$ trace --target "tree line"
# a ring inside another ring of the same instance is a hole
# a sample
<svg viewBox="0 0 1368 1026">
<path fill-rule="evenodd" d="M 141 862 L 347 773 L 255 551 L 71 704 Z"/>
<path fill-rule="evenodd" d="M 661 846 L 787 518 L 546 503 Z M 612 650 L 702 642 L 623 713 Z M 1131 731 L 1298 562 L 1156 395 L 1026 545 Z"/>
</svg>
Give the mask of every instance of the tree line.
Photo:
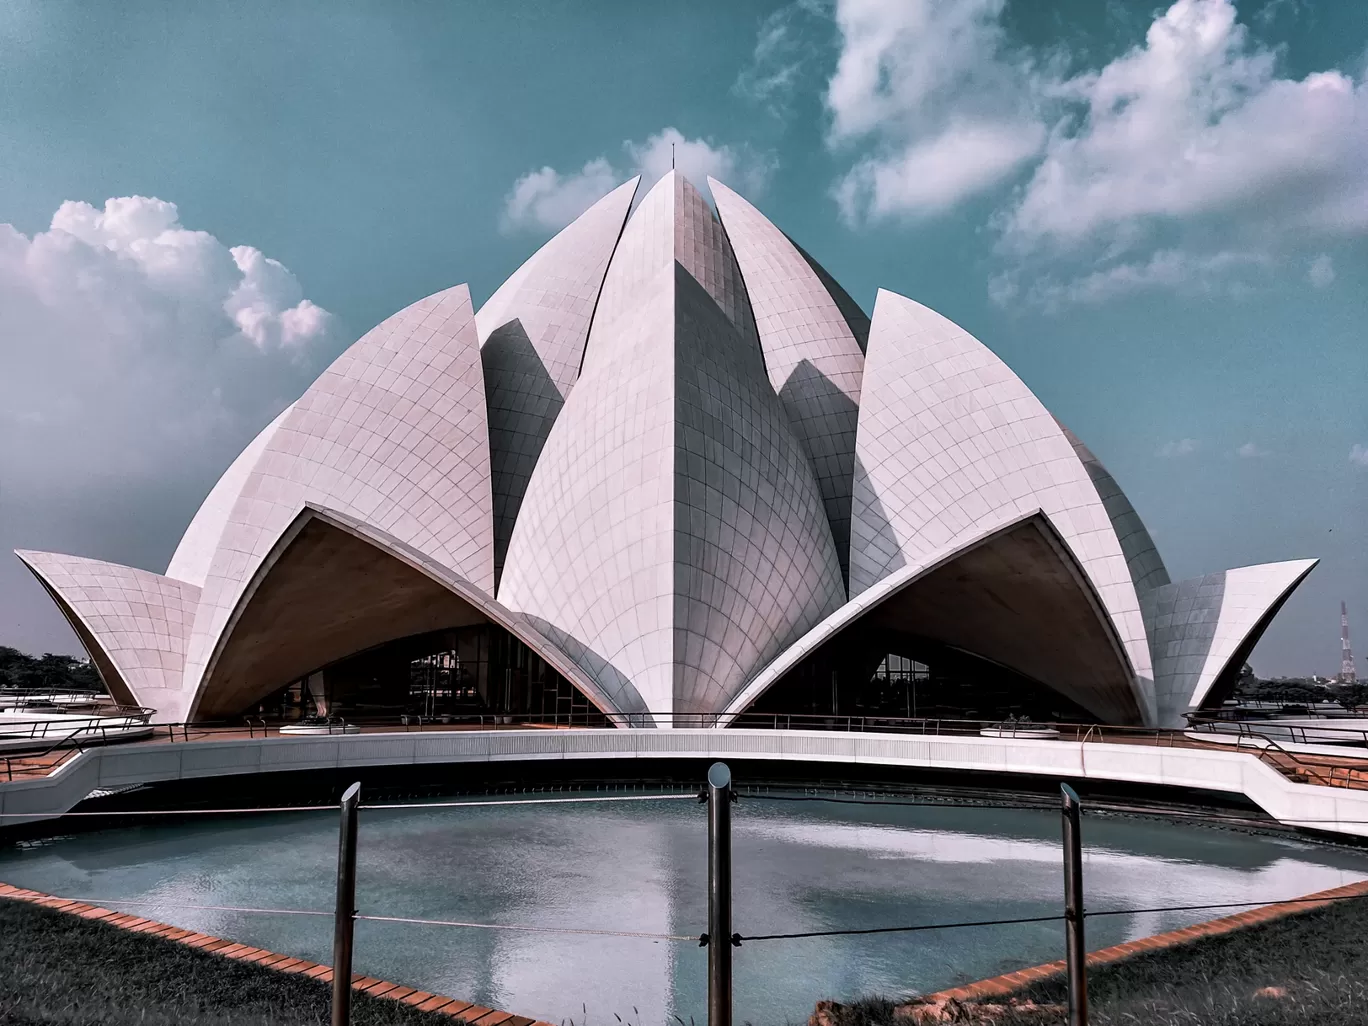
<svg viewBox="0 0 1368 1026">
<path fill-rule="evenodd" d="M 105 691 L 104 686 L 94 666 L 90 663 L 71 656 L 48 653 L 36 657 L 7 646 L 0 646 L 0 689 Z"/>
</svg>

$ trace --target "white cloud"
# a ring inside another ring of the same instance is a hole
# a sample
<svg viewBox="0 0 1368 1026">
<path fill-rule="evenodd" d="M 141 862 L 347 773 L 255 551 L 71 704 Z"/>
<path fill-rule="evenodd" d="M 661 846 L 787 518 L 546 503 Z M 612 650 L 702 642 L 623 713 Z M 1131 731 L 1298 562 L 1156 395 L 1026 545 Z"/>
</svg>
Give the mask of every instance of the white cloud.
<svg viewBox="0 0 1368 1026">
<path fill-rule="evenodd" d="M 762 191 L 774 167 L 773 159 L 757 155 L 747 146 L 716 145 L 704 139 L 689 139 L 672 126 L 640 142 L 629 140 L 623 143 L 623 162 L 615 164 L 603 156 L 587 162 L 580 170 L 563 174 L 548 166 L 521 176 L 506 197 L 501 227 L 507 232 L 522 230 L 559 230 L 617 185 L 639 173 L 642 177 L 639 196 L 674 166 L 697 187 L 706 191 L 706 176 L 711 176 L 753 195 Z"/>
<path fill-rule="evenodd" d="M 835 194 L 848 220 L 934 215 L 997 184 L 1038 153 L 1046 138 L 1029 85 L 1034 76 L 1030 63 L 1008 51 L 1000 20 L 1005 0 L 964 0 L 955 4 L 929 0 L 840 0 L 836 12 L 842 50 L 825 99 L 832 118 L 828 142 L 837 149 L 863 143 L 871 147 L 835 185 Z"/>
<path fill-rule="evenodd" d="M 1015 124 L 1007 121 L 955 122 L 946 125 L 937 136 L 911 143 L 899 152 L 863 159 L 837 183 L 834 193 L 845 219 L 854 223 L 862 218 L 877 219 L 903 214 L 933 215 L 949 209 L 966 196 L 992 186 L 1039 150 L 1045 130 L 1036 123 Z"/>
<path fill-rule="evenodd" d="M 1271 454 L 1269 450 L 1264 449 L 1259 446 L 1253 441 L 1249 441 L 1240 446 L 1235 450 L 1235 454 L 1241 458 L 1249 459 L 1265 457 Z"/>
<path fill-rule="evenodd" d="M 1335 279 L 1335 272 L 1332 259 L 1328 254 L 1320 254 L 1311 261 L 1308 271 L 1307 278 L 1311 285 L 1316 288 L 1324 288 L 1332 284 Z"/>
<path fill-rule="evenodd" d="M 519 178 L 505 200 L 504 225 L 506 230 L 532 226 L 557 229 L 568 223 L 621 182 L 618 174 L 606 159 L 598 158 L 587 163 L 578 171 L 563 175 L 549 166 L 528 173 Z"/>
<path fill-rule="evenodd" d="M 1196 452 L 1200 444 L 1193 438 L 1184 438 L 1179 440 L 1167 442 L 1157 450 L 1156 455 L 1162 458 L 1169 458 L 1185 456 Z"/>
<path fill-rule="evenodd" d="M 1114 59 L 1087 67 L 1062 49 L 1027 51 L 1010 40 L 1003 25 L 1004 0 L 839 0 L 834 14 L 842 48 L 826 89 L 830 148 L 849 159 L 832 192 L 848 222 L 937 215 L 1026 174 L 989 221 L 1008 267 L 989 284 L 996 300 L 1024 298 L 1048 306 L 1105 300 L 1138 289 L 1167 288 L 1199 294 L 1237 293 L 1268 277 L 1268 270 L 1312 261 L 1307 280 L 1316 288 L 1333 281 L 1333 264 L 1314 255 L 1323 244 L 1368 233 L 1368 72 L 1325 69 L 1295 79 L 1280 68 L 1281 52 L 1259 43 L 1239 21 L 1233 0 L 1177 0 L 1154 17 L 1143 40 Z M 1266 21 L 1297 5 L 1274 3 L 1249 16 Z"/>
<path fill-rule="evenodd" d="M 1026 304 L 1050 311 L 1072 304 L 1097 305 L 1129 294 L 1150 291 L 1168 291 L 1186 295 L 1223 295 L 1236 299 L 1252 290 L 1251 276 L 1268 270 L 1269 261 L 1263 254 L 1222 251 L 1210 254 L 1198 254 L 1173 249 L 1156 251 L 1143 261 L 1115 263 L 1061 282 L 1048 274 L 1030 280 L 1021 269 L 999 273 L 989 280 L 989 296 L 992 301 L 1003 306 Z"/>
<path fill-rule="evenodd" d="M 0 224 L 0 401 L 0 467 L 8 485 L 40 495 L 44 481 L 72 474 L 131 475 L 197 470 L 208 447 L 212 459 L 263 422 L 306 383 L 331 326 L 328 312 L 303 297 L 299 282 L 283 265 L 250 246 L 227 247 L 211 234 L 182 227 L 174 203 L 139 196 L 108 199 L 102 208 L 70 200 L 58 208 L 48 229 L 27 237 L 8 224 Z"/>
<path fill-rule="evenodd" d="M 1352 447 L 1349 454 L 1349 461 L 1353 464 L 1360 467 L 1368 468 L 1368 446 L 1356 443 Z"/>
<path fill-rule="evenodd" d="M 1145 42 L 1098 70 L 1060 81 L 1051 89 L 1069 113 L 1052 134 L 1044 157 L 1005 220 L 1005 243 L 1022 252 L 1044 247 L 1069 250 L 1093 244 L 1125 248 L 1141 244 L 1166 223 L 1199 223 L 1204 238 L 1246 239 L 1248 245 L 1272 246 L 1304 237 L 1356 235 L 1368 228 L 1368 92 L 1368 86 L 1338 71 L 1324 71 L 1296 80 L 1277 75 L 1277 54 L 1252 42 L 1229 0 L 1179 0 L 1151 24 Z"/>
<path fill-rule="evenodd" d="M 819 54 L 819 48 L 813 37 L 821 32 L 819 24 L 827 18 L 826 4 L 818 0 L 796 0 L 771 12 L 761 23 L 750 63 L 739 74 L 732 87 L 733 93 L 766 109 L 772 116 L 783 117 L 789 113 L 794 95 Z"/>
</svg>

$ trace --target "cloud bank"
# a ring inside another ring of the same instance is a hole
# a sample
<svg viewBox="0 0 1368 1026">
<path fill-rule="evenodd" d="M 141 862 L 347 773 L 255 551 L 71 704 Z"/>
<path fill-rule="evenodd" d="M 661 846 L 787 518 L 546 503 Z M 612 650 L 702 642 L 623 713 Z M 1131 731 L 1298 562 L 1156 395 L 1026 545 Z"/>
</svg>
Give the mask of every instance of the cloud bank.
<svg viewBox="0 0 1368 1026">
<path fill-rule="evenodd" d="M 1000 20 L 1006 0 L 964 0 L 954 4 L 924 0 L 841 0 L 834 14 L 842 42 L 840 55 L 825 96 L 831 120 L 828 142 L 838 153 L 863 143 L 869 149 L 836 184 L 833 191 L 846 219 L 852 223 L 905 216 L 920 217 L 939 213 L 999 183 L 1039 152 L 1047 135 L 1028 84 L 1034 74 L 1028 59 L 1009 50 Z"/>
<path fill-rule="evenodd" d="M 996 209 L 988 221 L 1000 266 L 989 287 L 994 300 L 1047 307 L 1101 301 L 1149 288 L 1234 295 L 1267 282 L 1270 271 L 1289 262 L 1304 268 L 1308 285 L 1327 289 L 1336 279 L 1329 248 L 1368 234 L 1368 69 L 1324 69 L 1296 79 L 1281 70 L 1281 53 L 1256 39 L 1230 0 L 1178 0 L 1156 14 L 1143 38 L 1109 61 L 1089 61 L 1064 47 L 1031 49 L 1014 42 L 1004 26 L 1006 0 L 836 0 L 828 24 L 839 50 L 824 89 L 828 149 L 843 165 L 831 192 L 851 226 L 932 218 L 978 198 Z M 770 109 L 786 109 L 805 52 L 793 36 L 799 14 L 815 9 L 807 2 L 780 9 L 762 25 L 752 64 L 740 79 Z"/>
<path fill-rule="evenodd" d="M 227 246 L 210 234 L 181 226 L 176 205 L 153 197 L 109 198 L 101 208 L 73 200 L 60 205 L 47 229 L 28 237 L 8 224 L 0 224 L 0 388 L 0 464 L 9 483 L 19 476 L 31 491 L 43 476 L 96 465 L 112 476 L 177 462 L 172 453 L 190 453 L 219 434 L 237 432 L 242 422 L 265 422 L 294 382 L 307 380 L 313 357 L 331 329 L 330 314 L 303 296 L 299 282 L 282 264 L 250 246 Z"/>
</svg>

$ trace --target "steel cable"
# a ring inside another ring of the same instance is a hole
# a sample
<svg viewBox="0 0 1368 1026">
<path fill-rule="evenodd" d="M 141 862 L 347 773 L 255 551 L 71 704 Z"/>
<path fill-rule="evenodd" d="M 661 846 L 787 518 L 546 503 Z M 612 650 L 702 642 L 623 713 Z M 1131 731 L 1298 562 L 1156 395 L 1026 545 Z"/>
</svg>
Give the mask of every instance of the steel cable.
<svg viewBox="0 0 1368 1026">
<path fill-rule="evenodd" d="M 699 935 L 676 935 L 639 931 L 485 923 L 356 913 L 354 918 L 358 920 L 407 924 L 443 926 L 539 933 L 624 937 L 697 942 Z M 199 904 L 149 898 L 141 899 L 121 899 L 44 895 L 44 899 L 60 902 L 74 902 L 93 906 L 126 905 L 149 908 L 204 910 L 244 913 L 313 916 L 335 918 L 335 912 L 330 910 L 311 910 Z"/>
<path fill-rule="evenodd" d="M 1061 914 L 1056 915 L 989 920 L 856 929 L 830 930 L 748 936 L 740 935 L 735 939 L 741 942 L 835 936 L 920 932 L 934 930 L 1060 921 L 1066 918 Z"/>
<path fill-rule="evenodd" d="M 920 932 L 934 930 L 972 927 L 1012 925 L 1065 920 L 1065 915 L 1057 915 L 990 920 L 853 929 L 828 930 L 751 936 L 738 935 L 739 941 L 753 941 L 818 937 Z M 1241 902 L 1224 902 L 1200 905 L 1190 905 L 1129 909 L 1116 909 L 1084 912 L 1085 917 L 1206 910 L 1242 907 L 1263 907 L 1271 905 L 1310 903 L 1314 904 L 1368 897 L 1368 895 L 1351 894 Z"/>
<path fill-rule="evenodd" d="M 361 804 L 361 810 L 418 809 L 528 805 L 595 803 L 671 800 L 687 800 L 697 802 L 700 795 L 694 792 L 677 794 L 610 796 L 591 796 L 564 798 L 528 799 L 517 799 L 486 801 L 423 802 L 387 804 Z"/>
<path fill-rule="evenodd" d="M 1312 904 L 1341 901 L 1368 897 L 1368 894 L 1348 894 L 1346 895 L 1326 895 L 1295 898 L 1237 902 L 1222 902 L 1209 904 L 1130 909 L 1117 909 L 1098 911 L 1084 911 L 1084 917 L 1127 915 L 1132 914 L 1211 910 L 1226 908 L 1249 907 L 1264 907 L 1273 905 L 1296 904 Z"/>
</svg>

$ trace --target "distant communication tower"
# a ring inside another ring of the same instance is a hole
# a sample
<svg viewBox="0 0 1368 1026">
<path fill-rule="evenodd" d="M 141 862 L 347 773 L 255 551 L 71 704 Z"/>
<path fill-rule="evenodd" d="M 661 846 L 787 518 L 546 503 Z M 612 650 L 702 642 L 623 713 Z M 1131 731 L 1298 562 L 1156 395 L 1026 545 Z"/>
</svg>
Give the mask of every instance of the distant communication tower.
<svg viewBox="0 0 1368 1026">
<path fill-rule="evenodd" d="M 1341 612 L 1342 663 L 1338 679 L 1340 683 L 1351 684 L 1356 682 L 1356 668 L 1350 645 L 1350 639 L 1346 603 L 1341 602 Z"/>
</svg>

